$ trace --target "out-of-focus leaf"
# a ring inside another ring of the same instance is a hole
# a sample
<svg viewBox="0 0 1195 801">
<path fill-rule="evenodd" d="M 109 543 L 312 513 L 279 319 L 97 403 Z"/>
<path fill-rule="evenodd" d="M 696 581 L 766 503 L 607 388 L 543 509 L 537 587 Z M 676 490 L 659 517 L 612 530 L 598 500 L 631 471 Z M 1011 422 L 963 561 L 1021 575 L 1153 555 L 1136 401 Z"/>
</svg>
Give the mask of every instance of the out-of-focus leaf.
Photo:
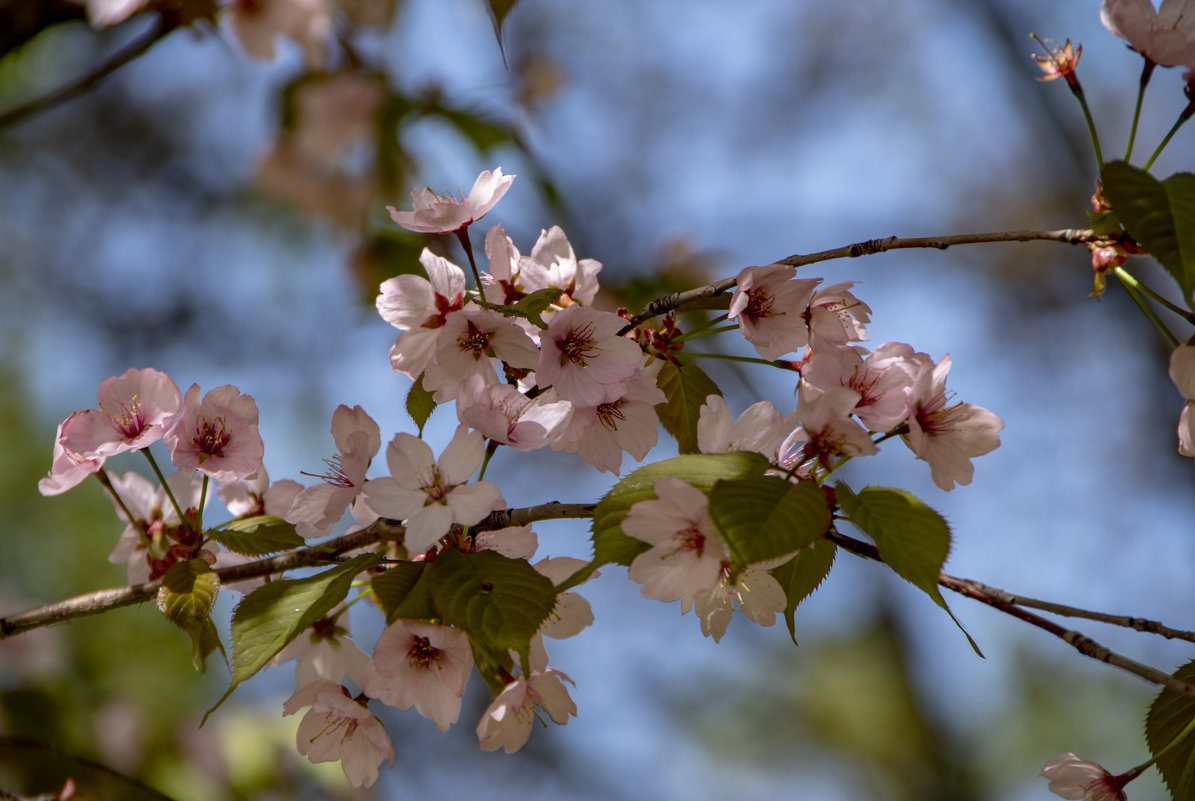
<svg viewBox="0 0 1195 801">
<path fill-rule="evenodd" d="M 663 428 L 677 441 L 679 452 L 683 454 L 695 453 L 699 451 L 697 439 L 697 425 L 701 407 L 709 395 L 722 395 L 721 391 L 715 382 L 695 364 L 690 362 L 679 367 L 669 362 L 664 364 L 657 376 L 657 385 L 666 396 L 666 401 L 655 407 Z"/>
<path fill-rule="evenodd" d="M 513 141 L 513 137 L 510 130 L 487 120 L 478 115 L 462 110 L 437 107 L 435 113 L 442 117 L 467 138 L 482 155 L 488 154 L 490 150 Z"/>
</svg>

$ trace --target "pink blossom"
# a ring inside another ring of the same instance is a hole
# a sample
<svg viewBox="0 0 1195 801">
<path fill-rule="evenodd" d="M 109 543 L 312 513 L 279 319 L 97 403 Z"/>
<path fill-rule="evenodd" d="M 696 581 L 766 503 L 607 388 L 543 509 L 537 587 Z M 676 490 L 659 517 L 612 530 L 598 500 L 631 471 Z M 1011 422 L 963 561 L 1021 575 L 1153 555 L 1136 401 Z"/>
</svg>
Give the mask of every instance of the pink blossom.
<svg viewBox="0 0 1195 801">
<path fill-rule="evenodd" d="M 490 512 L 504 507 L 499 487 L 487 481 L 466 483 L 480 465 L 484 455 L 484 444 L 481 435 L 461 425 L 437 462 L 428 444 L 410 434 L 398 433 L 388 447 L 386 456 L 392 476 L 368 481 L 364 490 L 368 505 L 381 516 L 403 520 L 406 526 L 405 543 L 409 552 L 415 554 L 427 551 L 456 524 L 471 526 L 485 518 Z"/>
<path fill-rule="evenodd" d="M 803 386 L 820 391 L 837 386 L 846 387 L 860 393 L 860 398 L 853 412 L 868 429 L 877 432 L 888 432 L 900 425 L 908 417 L 913 399 L 913 383 L 920 370 L 920 363 L 915 360 L 912 348 L 906 344 L 889 342 L 882 345 L 864 359 L 855 348 L 845 347 L 815 351 L 801 373 Z"/>
<path fill-rule="evenodd" d="M 488 383 L 496 383 L 495 366 L 498 359 L 510 367 L 529 370 L 534 368 L 540 354 L 534 343 L 521 328 L 502 315 L 490 310 L 470 307 L 448 315 L 438 337 L 433 359 L 427 364 L 424 374 L 424 388 L 434 391 L 435 403 L 443 403 L 456 398 L 461 382 L 472 376 L 480 376 Z"/>
<path fill-rule="evenodd" d="M 623 393 L 627 379 L 636 373 L 643 357 L 640 348 L 632 341 L 618 335 L 626 321 L 616 315 L 574 305 L 558 313 L 540 337 L 541 349 L 536 374 L 541 387 L 553 386 L 561 398 L 581 406 L 595 406 L 613 400 Z"/>
<path fill-rule="evenodd" d="M 200 401 L 198 384 L 193 384 L 184 397 L 182 410 L 164 437 L 174 464 L 181 468 L 199 470 L 219 482 L 229 482 L 252 477 L 261 469 L 264 447 L 258 428 L 258 410 L 252 397 L 241 394 L 235 386 L 227 385 L 211 390 Z"/>
<path fill-rule="evenodd" d="M 398 709 L 408 710 L 414 705 L 421 715 L 433 721 L 442 733 L 458 720 L 465 685 L 473 666 L 472 653 L 467 634 L 452 627 L 399 619 L 388 625 L 378 640 L 373 657 L 365 667 L 362 686 L 366 694 Z"/>
<path fill-rule="evenodd" d="M 869 322 L 870 308 L 849 291 L 857 282 L 842 282 L 821 289 L 814 293 L 809 301 L 806 317 L 809 333 L 809 344 L 814 351 L 846 347 L 849 342 L 867 340 L 865 324 Z"/>
<path fill-rule="evenodd" d="M 106 457 L 99 457 L 88 459 L 80 459 L 67 452 L 63 447 L 61 440 L 63 424 L 59 424 L 54 444 L 52 466 L 48 474 L 39 480 L 38 487 L 41 494 L 45 496 L 58 495 L 78 485 L 90 475 L 98 471 L 103 467 Z"/>
<path fill-rule="evenodd" d="M 319 681 L 299 688 L 284 704 L 283 715 L 290 715 L 305 707 L 311 707 L 299 725 L 296 737 L 298 751 L 314 763 L 340 761 L 345 775 L 353 786 L 370 786 L 378 779 L 378 766 L 388 759 L 392 766 L 395 754 L 392 743 L 381 724 L 368 710 L 364 703 L 351 697 L 341 685 L 330 681 Z"/>
<path fill-rule="evenodd" d="M 1068 752 L 1046 763 L 1039 776 L 1049 779 L 1049 791 L 1069 801 L 1126 801 L 1123 789 L 1116 779 L 1097 763 L 1081 760 L 1074 753 Z"/>
<path fill-rule="evenodd" d="M 131 369 L 120 376 L 101 381 L 98 392 L 98 408 L 74 413 L 61 426 L 59 438 L 64 450 L 76 459 L 82 461 L 115 455 L 127 451 L 145 448 L 162 437 L 179 412 L 181 397 L 178 387 L 166 374 L 151 368 Z"/>
<path fill-rule="evenodd" d="M 483 292 L 487 301 L 496 304 L 511 304 L 528 294 L 521 285 L 519 268 L 521 255 L 517 247 L 501 225 L 495 225 L 487 231 L 484 247 L 490 268 L 483 275 Z"/>
<path fill-rule="evenodd" d="M 254 478 L 220 485 L 216 494 L 234 517 L 248 517 L 260 515 L 270 515 L 281 518 L 285 518 L 291 507 L 296 496 L 304 488 L 298 482 L 286 479 L 271 483 L 267 470 L 263 467 Z"/>
<path fill-rule="evenodd" d="M 803 315 L 814 289 L 821 279 L 794 279 L 796 268 L 777 264 L 767 266 L 745 268 L 736 278 L 736 290 L 731 300 L 727 318 L 737 320 L 743 335 L 755 348 L 762 358 L 772 360 L 805 346 L 809 339 Z"/>
<path fill-rule="evenodd" d="M 349 633 L 345 628 L 335 623 L 332 617 L 323 617 L 312 626 L 308 633 L 301 634 L 285 646 L 270 662 L 271 666 L 280 665 L 292 660 L 296 660 L 295 670 L 296 684 L 301 687 L 323 680 L 339 684 L 345 677 L 360 687 L 364 670 L 369 658 L 349 638 Z"/>
<path fill-rule="evenodd" d="M 86 0 L 87 15 L 90 25 L 97 30 L 122 22 L 148 5 L 149 0 Z"/>
<path fill-rule="evenodd" d="M 914 388 L 915 402 L 908 421 L 909 429 L 904 441 L 918 458 L 929 463 L 934 483 L 947 492 L 957 483 L 964 486 L 972 481 L 974 469 L 969 459 L 989 453 L 1000 445 L 998 434 L 1005 424 L 1000 418 L 984 408 L 967 403 L 950 404 L 945 389 L 945 381 L 951 363 L 948 355 L 936 366 L 923 354 L 917 354 L 921 367 Z"/>
<path fill-rule="evenodd" d="M 699 450 L 703 453 L 725 453 L 747 451 L 760 453 L 770 458 L 774 457 L 781 442 L 793 429 L 797 423 L 796 413 L 785 416 L 780 415 L 771 402 L 761 401 L 751 405 L 736 421 L 721 395 L 709 395 L 700 410 L 697 431 Z"/>
<path fill-rule="evenodd" d="M 538 549 L 538 538 L 531 527 L 531 525 L 515 527 L 508 527 L 491 531 L 476 532 L 475 541 L 476 550 L 492 550 L 512 559 L 530 559 Z"/>
<path fill-rule="evenodd" d="M 858 456 L 875 454 L 878 450 L 865 429 L 850 416 L 861 398 L 861 394 L 847 387 L 830 387 L 821 393 L 801 388 L 797 412 L 808 440 L 804 447 L 804 458 L 816 458 L 823 467 L 829 467 L 833 456 Z"/>
<path fill-rule="evenodd" d="M 593 302 L 598 289 L 597 275 L 601 269 L 601 263 L 592 259 L 578 260 L 563 230 L 557 225 L 547 230 L 543 230 L 530 255 L 522 256 L 519 261 L 519 277 L 527 293 L 546 288 L 559 288 L 565 293 L 555 302 L 557 306 L 564 307 L 574 303 L 589 304 Z"/>
<path fill-rule="evenodd" d="M 485 437 L 524 452 L 534 450 L 548 444 L 549 439 L 567 418 L 572 408 L 568 402 L 550 400 L 552 396 L 542 395 L 532 400 L 509 384 L 489 384 L 479 375 L 473 375 L 461 383 L 456 405 L 459 421 L 481 432 Z"/>
<path fill-rule="evenodd" d="M 563 681 L 573 682 L 566 674 L 551 668 L 540 671 L 532 671 L 528 677 L 521 676 L 506 686 L 492 701 L 477 728 L 481 748 L 488 751 L 504 748 L 508 754 L 519 750 L 529 737 L 535 715 L 534 708 L 539 706 L 556 724 L 565 725 L 570 716 L 576 716 L 576 705 L 569 696 Z"/>
<path fill-rule="evenodd" d="M 403 275 L 389 279 L 381 284 L 376 306 L 383 319 L 405 333 L 399 337 L 390 354 L 392 369 L 417 379 L 433 358 L 442 328 L 448 315 L 463 308 L 465 292 L 465 277 L 461 268 L 425 249 L 419 258 L 429 277 Z"/>
<path fill-rule="evenodd" d="M 630 579 L 642 585 L 642 596 L 667 602 L 680 600 L 682 613 L 686 613 L 697 596 L 716 587 L 720 578 L 722 562 L 728 555 L 708 513 L 708 495 L 678 478 L 662 478 L 654 484 L 656 499 L 640 501 L 632 505 L 622 524 L 623 531 L 629 536 L 649 543 L 652 547 L 635 558 L 629 569 Z"/>
<path fill-rule="evenodd" d="M 591 606 L 583 597 L 576 593 L 566 591 L 558 594 L 553 610 L 547 619 L 542 623 L 538 633 L 543 636 L 559 639 L 566 639 L 578 634 L 593 623 L 595 619 Z M 539 560 L 534 566 L 535 570 L 552 580 L 554 585 L 559 585 L 586 565 L 586 561 L 570 557 L 556 557 Z M 590 578 L 597 577 L 596 571 Z M 542 667 L 548 660 L 544 659 Z M 533 660 L 532 668 L 536 667 Z"/>
<path fill-rule="evenodd" d="M 656 405 L 665 401 L 665 396 L 651 376 L 640 370 L 629 378 L 621 395 L 596 406 L 574 405 L 569 422 L 560 428 L 552 441 L 552 449 L 569 453 L 577 452 L 585 463 L 602 471 L 619 474 L 624 451 L 640 462 L 657 442 L 659 421 L 655 409 Z"/>
<path fill-rule="evenodd" d="M 1172 352 L 1169 362 L 1169 376 L 1184 397 L 1189 400 L 1195 400 L 1195 345 L 1180 345 Z"/>
<path fill-rule="evenodd" d="M 466 227 L 482 217 L 497 203 L 509 188 L 516 176 L 504 176 L 500 167 L 492 171 L 486 170 L 480 174 L 467 197 L 453 197 L 449 194 L 439 195 L 427 187 L 420 193 L 411 189 L 413 210 L 409 212 L 399 211 L 392 206 L 386 207 L 395 223 L 409 230 L 421 233 L 452 233 Z"/>
<path fill-rule="evenodd" d="M 118 517 L 127 523 L 107 560 L 114 564 L 126 563 L 126 579 L 129 585 L 143 583 L 164 572 L 165 566 L 159 564 L 165 559 L 170 548 L 184 539 L 188 548 L 197 549 L 201 541 L 193 532 L 180 530 L 182 523 L 174 506 L 163 489 L 138 473 L 129 472 L 122 475 L 110 475 L 112 489 L 124 504 L 124 509 L 112 498 Z M 185 514 L 193 514 L 198 508 L 201 496 L 202 484 L 200 476 L 193 471 L 178 470 L 167 478 L 167 485 Z M 153 550 L 147 550 L 146 536 Z M 152 570 L 155 562 L 159 563 L 158 571 Z M 124 513 L 126 508 L 131 515 L 132 519 Z"/>
<path fill-rule="evenodd" d="M 331 459 L 325 460 L 330 470 L 322 476 L 324 481 L 299 492 L 285 517 L 296 525 L 297 534 L 307 539 L 329 534 L 349 505 L 362 492 L 367 469 L 380 447 L 380 431 L 376 422 L 358 405 L 350 409 L 342 403 L 334 412 L 331 424 L 331 431 L 339 452 Z"/>
<path fill-rule="evenodd" d="M 785 610 L 787 605 L 787 597 L 781 585 L 768 571 L 772 567 L 782 564 L 791 556 L 742 570 L 731 586 L 727 571 L 723 570 L 721 580 L 714 588 L 698 594 L 695 599 L 695 613 L 700 623 L 703 635 L 720 641 L 726 630 L 733 613 L 735 603 L 748 618 L 762 626 L 774 625 L 776 614 Z"/>
<path fill-rule="evenodd" d="M 1104 26 L 1116 36 L 1127 41 L 1130 47 L 1158 65 L 1195 67 L 1195 0 L 1163 0 L 1160 9 L 1155 9 L 1151 0 L 1103 0 L 1100 15 Z"/>
</svg>

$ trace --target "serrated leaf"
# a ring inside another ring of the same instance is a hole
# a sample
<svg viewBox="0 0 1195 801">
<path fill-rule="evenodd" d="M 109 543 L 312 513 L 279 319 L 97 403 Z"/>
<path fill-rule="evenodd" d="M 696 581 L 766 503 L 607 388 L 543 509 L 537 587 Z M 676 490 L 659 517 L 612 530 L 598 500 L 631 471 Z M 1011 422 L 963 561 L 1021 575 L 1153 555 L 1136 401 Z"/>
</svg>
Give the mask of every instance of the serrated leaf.
<svg viewBox="0 0 1195 801">
<path fill-rule="evenodd" d="M 900 576 L 920 589 L 949 614 L 978 655 L 983 656 L 977 645 L 955 617 L 938 589 L 938 578 L 950 550 L 951 536 L 947 523 L 938 513 L 910 493 L 894 488 L 866 487 L 856 495 L 846 484 L 839 482 L 835 488 L 838 503 L 847 514 L 851 523 L 873 540 L 883 561 Z"/>
<path fill-rule="evenodd" d="M 1133 238 L 1150 252 L 1176 280 L 1182 289 L 1184 300 L 1189 303 L 1195 286 L 1195 174 L 1180 173 L 1160 182 L 1149 173 L 1120 161 L 1105 164 L 1101 177 L 1105 195 L 1121 223 Z"/>
<path fill-rule="evenodd" d="M 537 571 L 525 560 L 506 557 L 494 551 L 484 550 L 466 554 L 455 550 L 444 550 L 428 567 L 425 580 L 431 580 L 431 592 L 435 607 L 444 623 L 456 626 L 474 638 L 497 649 L 511 649 L 519 653 L 524 666 L 529 664 L 528 653 L 530 641 L 555 607 L 557 591 L 551 580 Z"/>
<path fill-rule="evenodd" d="M 716 483 L 709 494 L 709 513 L 731 556 L 733 571 L 791 554 L 821 538 L 830 525 L 830 511 L 824 495 L 816 485 L 809 481 L 793 484 L 778 476 L 760 476 L 748 479 L 723 480 Z"/>
<path fill-rule="evenodd" d="M 677 442 L 679 452 L 685 454 L 698 452 L 697 425 L 701 408 L 709 395 L 722 395 L 721 391 L 713 380 L 695 364 L 689 362 L 680 367 L 668 362 L 664 365 L 657 376 L 657 385 L 666 397 L 666 402 L 655 407 L 660 421 L 664 428 Z"/>
<path fill-rule="evenodd" d="M 233 661 L 231 683 L 225 694 L 207 714 L 209 715 L 227 699 L 239 684 L 254 675 L 288 644 L 344 598 L 357 574 L 378 564 L 380 558 L 375 554 L 363 554 L 316 575 L 299 579 L 285 579 L 268 583 L 245 596 L 234 610 L 232 621 Z"/>
<path fill-rule="evenodd" d="M 1092 211 L 1088 212 L 1088 226 L 1096 235 L 1108 237 L 1114 237 L 1120 234 L 1122 230 L 1121 226 L 1113 210 L 1107 210 L 1100 212 L 1096 212 Z"/>
<path fill-rule="evenodd" d="M 655 498 L 654 484 L 660 478 L 677 477 L 708 493 L 719 480 L 761 476 L 770 466 L 769 460 L 757 453 L 747 451 L 724 454 L 699 454 L 683 455 L 639 468 L 615 485 L 597 504 L 591 526 L 595 559 L 559 586 L 561 590 L 580 584 L 602 565 L 610 563 L 629 565 L 635 557 L 650 547 L 647 543 L 628 536 L 621 529 L 622 522 L 631 506 L 638 501 Z"/>
<path fill-rule="evenodd" d="M 156 599 L 160 611 L 174 624 L 186 632 L 192 640 L 192 659 L 194 668 L 199 672 L 204 672 L 207 658 L 217 647 L 223 655 L 224 650 L 210 617 L 210 611 L 219 592 L 220 582 L 218 575 L 201 558 L 173 564 L 164 575 Z"/>
<path fill-rule="evenodd" d="M 1156 756 L 1174 741 L 1195 718 L 1195 697 L 1178 693 L 1164 688 L 1150 705 L 1145 724 L 1146 741 L 1152 755 Z M 1190 801 L 1195 798 L 1195 733 L 1189 732 L 1180 743 L 1158 757 L 1156 765 L 1174 801 Z M 1187 683 L 1195 683 L 1195 661 L 1191 661 L 1174 673 L 1174 678 Z"/>
<path fill-rule="evenodd" d="M 791 638 L 796 646 L 795 629 L 795 611 L 799 604 L 819 587 L 832 568 L 836 555 L 837 547 L 832 540 L 821 538 L 804 548 L 791 560 L 770 571 L 785 591 L 787 603 L 784 615 Z"/>
<path fill-rule="evenodd" d="M 296 532 L 294 525 L 278 517 L 269 515 L 260 515 L 234 520 L 216 529 L 210 530 L 206 534 L 230 551 L 249 556 L 265 556 L 303 546 L 306 542 Z"/>
<path fill-rule="evenodd" d="M 418 619 L 428 619 L 435 616 L 435 609 L 431 598 L 429 581 L 421 581 L 428 563 L 404 561 L 380 574 L 371 578 L 371 587 L 377 600 L 385 613 L 388 624 L 399 618 Z"/>
<path fill-rule="evenodd" d="M 418 431 L 418 436 L 422 436 L 424 427 L 437 405 L 434 400 L 434 393 L 425 389 L 423 385 L 423 374 L 420 374 L 408 393 L 406 400 L 406 410 L 416 424 Z"/>
</svg>

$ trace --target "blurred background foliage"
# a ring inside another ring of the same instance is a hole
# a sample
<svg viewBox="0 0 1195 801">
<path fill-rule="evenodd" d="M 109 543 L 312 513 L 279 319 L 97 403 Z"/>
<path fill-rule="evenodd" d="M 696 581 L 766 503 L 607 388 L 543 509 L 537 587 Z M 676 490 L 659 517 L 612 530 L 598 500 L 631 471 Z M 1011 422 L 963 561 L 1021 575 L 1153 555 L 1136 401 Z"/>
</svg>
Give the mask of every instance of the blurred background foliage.
<svg viewBox="0 0 1195 801">
<path fill-rule="evenodd" d="M 1084 44 L 1080 72 L 1110 153 L 1123 151 L 1141 62 L 1099 26 L 1095 2 L 1002 0 L 823 3 L 786 0 L 500 3 L 501 50 L 484 0 L 337 0 L 334 33 L 316 54 L 280 40 L 274 62 L 249 59 L 226 27 L 201 23 L 169 34 L 94 89 L 0 131 L 0 509 L 4 525 L 0 613 L 123 583 L 123 569 L 104 560 L 121 528 L 97 486 L 43 499 L 34 486 L 48 468 L 55 424 L 92 401 L 98 382 L 131 366 L 158 366 L 185 386 L 233 383 L 258 399 L 272 477 L 297 477 L 331 451 L 327 422 L 336 403 L 363 404 L 388 433 L 412 429 L 401 408 L 407 385 L 384 360 L 394 332 L 372 310 L 379 281 L 415 269 L 424 245 L 460 262 L 454 243 L 397 230 L 384 210 L 416 186 L 466 192 L 478 171 L 500 165 L 520 178 L 493 214 L 526 253 L 541 228 L 562 224 L 580 257 L 603 261 L 601 307 L 630 306 L 786 256 L 880 236 L 1083 226 L 1096 173 L 1078 109 L 1060 84 L 1037 84 L 1028 32 Z M 70 759 L 33 760 L 15 742 L 36 741 L 127 774 L 176 799 L 395 798 L 474 792 L 532 798 L 737 798 L 1014 799 L 1047 797 L 1039 765 L 1067 749 L 1119 771 L 1146 759 L 1139 726 L 1153 690 L 956 599 L 950 603 L 990 657 L 979 662 L 950 622 L 886 572 L 842 557 L 827 585 L 798 612 L 798 650 L 779 629 L 752 630 L 740 619 L 717 647 L 673 607 L 642 600 L 617 569 L 585 588 L 599 619 L 594 629 L 553 649 L 554 661 L 577 681 L 578 720 L 540 733 L 517 755 L 479 753 L 472 727 L 488 700 L 474 681 L 460 725 L 442 737 L 422 718 L 382 712 L 400 756 L 372 791 L 349 791 L 337 765 L 311 766 L 294 752 L 294 719 L 279 717 L 290 668 L 267 671 L 200 729 L 197 721 L 225 688 L 222 666 L 194 675 L 187 641 L 148 604 L 0 641 L 0 766 L 0 789 L 28 794 L 61 788 Z M 886 255 L 821 268 L 828 282 L 853 279 L 875 312 L 872 341 L 899 340 L 954 362 L 951 387 L 1007 419 L 1003 448 L 980 461 L 975 485 L 945 496 L 932 488 L 925 467 L 893 447 L 847 478 L 907 487 L 947 514 L 958 535 L 948 570 L 1018 592 L 1191 627 L 1192 465 L 1173 454 L 1179 399 L 1165 373 L 1166 348 L 1116 288 L 1093 302 L 1087 252 L 1040 244 Z M 0 0 L 0 114 L 83 76 L 150 29 L 154 10 L 97 33 L 70 0 Z M 559 455 L 498 456 L 509 503 L 594 500 L 612 482 Z M 709 368 L 737 412 L 760 396 L 792 408 L 789 380 L 719 364 Z M 1159 70 L 1146 103 L 1138 162 L 1184 106 L 1177 74 Z M 1187 661 L 1182 648 L 1090 625 L 1091 635 L 1165 670 Z M 584 525 L 543 529 L 544 554 L 586 556 Z M 1195 141 L 1185 129 L 1154 168 L 1159 176 L 1190 167 Z M 1141 278 L 1171 292 L 1169 281 L 1145 259 L 1131 261 Z M 1132 798 L 1162 798 L 1161 784 L 1150 775 L 1131 786 Z M 452 413 L 437 413 L 428 437 L 452 431 Z"/>
</svg>

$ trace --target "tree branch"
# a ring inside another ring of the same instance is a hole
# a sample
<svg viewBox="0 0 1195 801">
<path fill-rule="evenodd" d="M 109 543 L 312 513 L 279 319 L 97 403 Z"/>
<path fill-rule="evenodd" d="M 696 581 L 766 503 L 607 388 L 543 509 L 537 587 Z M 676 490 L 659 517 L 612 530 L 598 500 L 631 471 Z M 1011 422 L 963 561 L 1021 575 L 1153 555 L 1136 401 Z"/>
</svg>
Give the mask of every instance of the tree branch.
<svg viewBox="0 0 1195 801">
<path fill-rule="evenodd" d="M 1055 623 L 1023 609 L 1008 600 L 1015 596 L 977 582 L 939 573 L 938 584 L 960 594 L 990 606 L 1004 613 L 1042 629 L 1062 639 L 1084 655 L 1111 665 L 1138 676 L 1149 682 L 1188 696 L 1195 696 L 1195 684 L 1188 684 L 1147 665 L 1137 662 L 1107 648 L 1077 631 L 1067 629 Z M 876 547 L 831 530 L 826 536 L 836 544 L 857 555 L 877 561 L 883 561 Z"/>
<path fill-rule="evenodd" d="M 379 519 L 366 528 L 319 544 L 244 564 L 214 570 L 223 585 L 295 569 L 333 563 L 344 553 L 386 540 L 399 540 L 405 532 L 405 527 L 393 520 Z M 0 618 L 0 640 L 28 630 L 147 601 L 155 596 L 162 583 L 161 579 L 141 584 L 92 592 Z M 481 531 L 490 531 L 512 526 L 520 526 L 543 520 L 592 517 L 595 504 L 569 504 L 551 502 L 538 506 L 494 512 L 474 528 Z"/>
<path fill-rule="evenodd" d="M 775 263 L 788 266 L 799 267 L 815 263 L 844 258 L 852 258 L 900 249 L 924 248 L 944 250 L 952 246 L 996 242 L 1052 241 L 1067 244 L 1083 244 L 1099 239 L 1091 229 L 1060 229 L 1049 231 L 1034 231 L 1026 230 L 931 237 L 890 237 L 863 241 L 833 249 L 806 255 L 795 254 Z M 671 311 L 695 307 L 700 303 L 723 293 L 734 287 L 737 280 L 729 278 L 698 288 L 672 294 L 652 301 L 641 311 L 631 317 L 622 334 L 647 320 Z"/>
</svg>

